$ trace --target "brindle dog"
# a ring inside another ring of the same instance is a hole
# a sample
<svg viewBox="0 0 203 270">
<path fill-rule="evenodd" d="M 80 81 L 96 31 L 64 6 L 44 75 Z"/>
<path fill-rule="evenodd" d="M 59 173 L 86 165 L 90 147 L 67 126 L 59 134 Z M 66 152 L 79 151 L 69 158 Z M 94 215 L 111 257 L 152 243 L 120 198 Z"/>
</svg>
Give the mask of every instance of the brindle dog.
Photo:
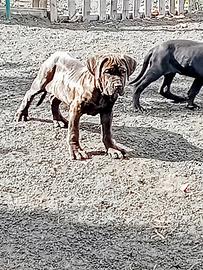
<svg viewBox="0 0 203 270">
<path fill-rule="evenodd" d="M 28 110 L 34 97 L 39 93 L 43 93 L 38 105 L 43 101 L 47 92 L 51 94 L 51 107 L 54 123 L 58 125 L 61 122 L 68 127 L 68 140 L 71 159 L 85 159 L 89 157 L 87 152 L 82 149 L 79 143 L 79 123 L 80 117 L 84 114 L 95 115 L 100 114 L 102 130 L 102 139 L 108 154 L 116 158 L 121 158 L 126 154 L 124 149 L 121 148 L 113 141 L 111 128 L 112 124 L 112 108 L 119 95 L 123 95 L 126 82 L 135 69 L 136 65 L 136 61 L 129 56 L 117 54 L 110 54 L 90 57 L 84 66 L 79 60 L 72 58 L 67 52 L 56 52 L 47 59 L 42 65 L 36 77 L 31 86 L 31 90 L 27 91 L 19 108 L 16 114 L 17 121 L 28 121 Z M 61 102 L 69 105 L 69 122 L 60 114 L 59 106 Z"/>
</svg>

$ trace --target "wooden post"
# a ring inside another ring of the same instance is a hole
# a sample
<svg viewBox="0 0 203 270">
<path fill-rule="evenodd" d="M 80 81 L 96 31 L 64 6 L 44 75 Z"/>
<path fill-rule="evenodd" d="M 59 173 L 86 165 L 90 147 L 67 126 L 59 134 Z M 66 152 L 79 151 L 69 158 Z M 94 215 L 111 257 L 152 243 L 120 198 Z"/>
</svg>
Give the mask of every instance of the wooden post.
<svg viewBox="0 0 203 270">
<path fill-rule="evenodd" d="M 133 18 L 138 18 L 139 16 L 140 2 L 140 0 L 133 0 Z"/>
<path fill-rule="evenodd" d="M 129 17 L 129 0 L 122 0 L 122 19 L 128 19 Z"/>
<path fill-rule="evenodd" d="M 185 13 L 184 12 L 184 0 L 178 0 L 178 8 L 177 6 L 178 15 Z"/>
<path fill-rule="evenodd" d="M 175 0 L 170 0 L 170 6 L 169 11 L 170 13 L 175 15 Z"/>
<path fill-rule="evenodd" d="M 117 0 L 111 0 L 110 3 L 110 19 L 116 19 L 117 17 Z"/>
<path fill-rule="evenodd" d="M 90 19 L 90 0 L 83 0 L 82 13 L 83 17 L 83 21 L 87 20 L 88 22 Z"/>
<path fill-rule="evenodd" d="M 106 20 L 106 0 L 99 0 L 98 4 L 99 16 L 99 20 Z"/>
<path fill-rule="evenodd" d="M 50 18 L 51 22 L 57 22 L 57 0 L 50 0 Z"/>
<path fill-rule="evenodd" d="M 39 0 L 32 0 L 32 7 L 39 7 Z"/>
<path fill-rule="evenodd" d="M 192 9 L 192 0 L 188 0 L 188 12 L 191 13 Z"/>
<path fill-rule="evenodd" d="M 165 15 L 166 10 L 165 5 L 166 5 L 166 1 L 164 0 L 159 0 L 158 3 L 158 7 L 159 15 Z"/>
<path fill-rule="evenodd" d="M 145 12 L 144 10 L 145 17 L 151 17 L 151 7 L 152 1 L 150 0 L 144 0 Z"/>
<path fill-rule="evenodd" d="M 76 12 L 76 5 L 75 0 L 68 0 L 68 14 L 70 20 L 75 14 Z"/>
<path fill-rule="evenodd" d="M 39 6 L 40 8 L 44 8 L 47 9 L 47 0 L 39 0 Z"/>
</svg>

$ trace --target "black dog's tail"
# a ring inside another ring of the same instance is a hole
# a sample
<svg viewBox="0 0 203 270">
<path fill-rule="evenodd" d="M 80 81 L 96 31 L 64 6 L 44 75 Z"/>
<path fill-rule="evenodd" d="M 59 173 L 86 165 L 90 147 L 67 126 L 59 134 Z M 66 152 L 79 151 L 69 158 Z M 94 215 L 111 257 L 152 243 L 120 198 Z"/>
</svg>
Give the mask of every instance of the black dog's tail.
<svg viewBox="0 0 203 270">
<path fill-rule="evenodd" d="M 143 64 L 142 69 L 139 74 L 133 81 L 129 82 L 129 85 L 133 84 L 139 80 L 144 74 L 147 68 L 151 57 L 153 52 L 153 49 L 151 49 L 145 57 L 144 60 Z"/>
<path fill-rule="evenodd" d="M 42 103 L 46 96 L 47 93 L 48 92 L 44 91 L 38 102 L 36 106 L 38 106 Z"/>
</svg>

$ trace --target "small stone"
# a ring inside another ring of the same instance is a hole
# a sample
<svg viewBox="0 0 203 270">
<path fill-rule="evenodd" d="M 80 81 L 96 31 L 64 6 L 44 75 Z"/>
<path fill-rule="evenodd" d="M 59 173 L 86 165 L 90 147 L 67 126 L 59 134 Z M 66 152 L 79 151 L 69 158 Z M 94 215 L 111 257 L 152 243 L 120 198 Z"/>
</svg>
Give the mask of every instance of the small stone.
<svg viewBox="0 0 203 270">
<path fill-rule="evenodd" d="M 190 192 L 189 187 L 189 183 L 185 183 L 187 184 L 183 184 L 180 189 L 182 191 L 186 193 Z"/>
</svg>

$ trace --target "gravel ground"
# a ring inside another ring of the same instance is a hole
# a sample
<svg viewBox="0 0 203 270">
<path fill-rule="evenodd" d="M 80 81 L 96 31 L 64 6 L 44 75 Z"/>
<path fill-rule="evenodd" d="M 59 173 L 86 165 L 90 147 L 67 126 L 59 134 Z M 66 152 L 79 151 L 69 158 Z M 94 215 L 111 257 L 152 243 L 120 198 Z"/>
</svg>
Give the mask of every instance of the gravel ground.
<svg viewBox="0 0 203 270">
<path fill-rule="evenodd" d="M 154 45 L 169 39 L 181 38 L 203 41 L 203 23 L 197 16 L 195 20 L 165 21 L 147 21 L 111 23 L 72 24 L 51 26 L 47 21 L 42 21 L 35 18 L 12 18 L 12 23 L 6 23 L 0 18 L 0 87 L 1 91 L 0 102 L 1 113 L 0 124 L 1 135 L 0 142 L 0 217 L 0 269 L 5 270 L 16 269 L 23 270 L 32 269 L 105 270 L 109 269 L 130 270 L 198 270 L 203 269 L 202 252 L 202 190 L 203 168 L 203 90 L 196 99 L 201 109 L 194 111 L 188 111 L 183 104 L 174 104 L 158 95 L 159 80 L 151 85 L 142 96 L 141 103 L 148 110 L 144 113 L 135 113 L 132 107 L 132 88 L 127 86 L 125 96 L 118 100 L 114 109 L 113 130 L 116 140 L 129 148 L 130 152 L 129 158 L 124 160 L 113 160 L 98 152 L 104 149 L 100 139 L 99 117 L 83 116 L 81 120 L 81 143 L 91 151 L 99 151 L 88 161 L 70 161 L 66 142 L 67 130 L 53 128 L 48 100 L 36 109 L 35 102 L 30 109 L 30 116 L 35 119 L 26 123 L 15 124 L 13 117 L 25 93 L 29 88 L 41 63 L 52 53 L 58 50 L 67 50 L 83 61 L 90 55 L 98 51 L 124 52 L 134 57 L 139 64 L 133 78 L 139 73 L 144 54 Z M 190 78 L 177 76 L 173 84 L 172 92 L 185 95 L 192 81 Z M 182 190 L 183 185 L 188 185 L 187 193 Z"/>
</svg>

